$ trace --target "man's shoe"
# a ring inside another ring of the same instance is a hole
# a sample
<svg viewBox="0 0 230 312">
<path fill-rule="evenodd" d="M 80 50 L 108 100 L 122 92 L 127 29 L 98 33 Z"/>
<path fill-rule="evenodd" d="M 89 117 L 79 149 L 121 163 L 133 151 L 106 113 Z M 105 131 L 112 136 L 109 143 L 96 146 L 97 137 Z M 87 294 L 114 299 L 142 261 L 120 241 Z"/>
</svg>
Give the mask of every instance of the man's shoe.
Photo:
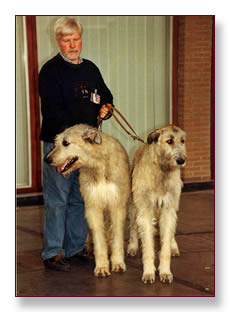
<svg viewBox="0 0 230 312">
<path fill-rule="evenodd" d="M 80 260 L 82 262 L 88 262 L 89 260 L 89 255 L 85 247 L 84 249 L 73 256 L 67 259 L 71 262 L 69 263 L 74 263 L 76 261 Z"/>
<path fill-rule="evenodd" d="M 60 253 L 58 255 L 44 261 L 45 266 L 46 266 L 50 269 L 52 269 L 58 271 L 63 271 L 65 272 L 73 270 L 71 265 L 68 261 L 63 255 L 64 254 Z"/>
</svg>

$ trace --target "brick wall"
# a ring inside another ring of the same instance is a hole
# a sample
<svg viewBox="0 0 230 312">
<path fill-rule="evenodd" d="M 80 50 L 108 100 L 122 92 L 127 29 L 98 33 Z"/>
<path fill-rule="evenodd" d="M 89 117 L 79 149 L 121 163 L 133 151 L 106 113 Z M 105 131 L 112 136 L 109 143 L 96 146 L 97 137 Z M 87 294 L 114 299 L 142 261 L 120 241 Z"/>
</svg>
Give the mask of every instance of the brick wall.
<svg viewBox="0 0 230 312">
<path fill-rule="evenodd" d="M 185 182 L 190 181 L 211 181 L 211 144 L 213 144 L 211 137 L 211 126 L 212 74 L 212 38 L 213 16 L 178 16 L 177 33 L 178 37 L 177 48 L 177 117 L 178 125 L 182 127 L 187 133 L 187 149 L 188 159 L 187 166 L 183 171 L 183 178 Z"/>
</svg>

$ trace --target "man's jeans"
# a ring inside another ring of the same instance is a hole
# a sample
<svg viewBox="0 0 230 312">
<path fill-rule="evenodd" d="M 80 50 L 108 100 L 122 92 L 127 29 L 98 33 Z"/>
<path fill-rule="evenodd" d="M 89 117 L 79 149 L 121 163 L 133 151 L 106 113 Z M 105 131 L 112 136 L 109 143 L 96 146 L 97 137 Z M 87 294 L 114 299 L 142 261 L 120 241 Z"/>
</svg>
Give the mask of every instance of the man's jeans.
<svg viewBox="0 0 230 312">
<path fill-rule="evenodd" d="M 43 194 L 45 207 L 44 226 L 44 249 L 42 252 L 42 258 L 46 260 L 62 252 L 65 257 L 71 257 L 80 251 L 84 248 L 88 230 L 87 222 L 84 216 L 84 204 L 79 189 L 79 170 L 73 172 L 66 178 L 56 171 L 56 168 L 51 167 L 43 161 Z M 44 149 L 43 147 L 44 157 L 51 151 L 54 145 L 51 143 L 44 142 Z"/>
</svg>

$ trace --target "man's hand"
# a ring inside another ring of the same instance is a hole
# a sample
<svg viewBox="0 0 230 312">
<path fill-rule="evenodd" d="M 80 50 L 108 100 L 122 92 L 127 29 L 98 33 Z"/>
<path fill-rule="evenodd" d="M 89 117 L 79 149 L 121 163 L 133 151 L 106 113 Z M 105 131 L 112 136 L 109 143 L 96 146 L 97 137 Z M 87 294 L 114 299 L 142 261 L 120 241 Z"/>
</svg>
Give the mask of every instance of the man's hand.
<svg viewBox="0 0 230 312">
<path fill-rule="evenodd" d="M 112 104 L 106 104 L 102 105 L 102 106 L 99 113 L 99 117 L 102 119 L 105 117 L 110 110 L 112 106 Z"/>
</svg>

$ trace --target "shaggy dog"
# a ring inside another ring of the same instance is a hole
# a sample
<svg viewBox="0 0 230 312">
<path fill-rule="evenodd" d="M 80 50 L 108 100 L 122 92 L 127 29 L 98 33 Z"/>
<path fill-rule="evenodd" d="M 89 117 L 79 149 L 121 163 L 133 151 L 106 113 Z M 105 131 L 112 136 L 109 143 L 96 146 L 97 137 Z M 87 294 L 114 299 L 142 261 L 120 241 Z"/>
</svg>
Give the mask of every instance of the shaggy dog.
<svg viewBox="0 0 230 312">
<path fill-rule="evenodd" d="M 184 131 L 177 127 L 169 125 L 153 132 L 148 135 L 147 143 L 139 147 L 135 153 L 132 168 L 132 190 L 134 209 L 130 211 L 131 228 L 128 249 L 128 254 L 132 256 L 136 254 L 138 247 L 138 238 L 141 238 L 142 248 L 143 274 L 142 279 L 145 283 L 153 283 L 155 280 L 155 267 L 154 262 L 155 258 L 154 241 L 155 226 L 158 222 L 160 234 L 161 245 L 159 271 L 160 281 L 172 283 L 173 277 L 170 268 L 171 256 L 179 256 L 179 250 L 175 238 L 177 215 L 182 185 L 180 174 L 181 168 L 185 166 L 186 156 L 185 139 L 186 135 Z"/>
<path fill-rule="evenodd" d="M 103 133 L 97 129 L 84 124 L 80 124 L 67 129 L 56 137 L 54 149 L 47 155 L 46 161 L 64 175 L 68 174 L 76 169 L 80 169 L 80 190 L 84 200 L 85 206 L 85 215 L 92 234 L 96 266 L 94 272 L 95 276 L 110 276 L 110 270 L 109 255 L 110 253 L 111 267 L 112 271 L 119 272 L 123 272 L 127 269 L 124 260 L 124 228 L 127 212 L 127 204 L 130 193 L 130 186 L 129 165 L 127 153 L 119 142 L 114 138 Z"/>
</svg>

